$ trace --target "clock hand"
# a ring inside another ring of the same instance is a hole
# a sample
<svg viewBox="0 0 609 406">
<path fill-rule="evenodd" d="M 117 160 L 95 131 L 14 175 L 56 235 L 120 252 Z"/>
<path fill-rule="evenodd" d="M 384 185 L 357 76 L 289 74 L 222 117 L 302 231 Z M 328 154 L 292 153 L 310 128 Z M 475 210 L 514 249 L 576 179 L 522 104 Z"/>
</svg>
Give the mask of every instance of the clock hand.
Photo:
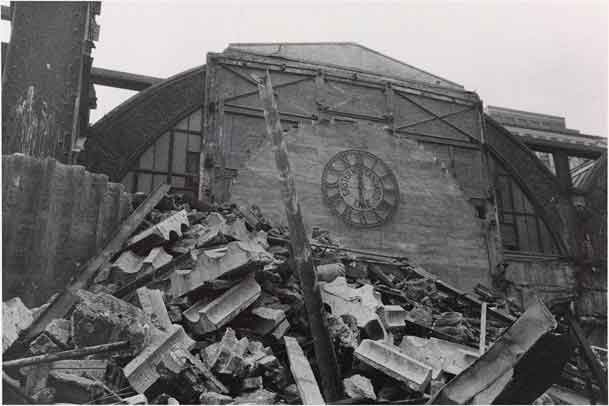
<svg viewBox="0 0 609 406">
<path fill-rule="evenodd" d="M 364 208 L 364 200 L 363 202 L 364 194 L 363 174 L 363 170 L 362 166 L 358 166 L 358 190 L 359 204 L 360 208 Z"/>
</svg>

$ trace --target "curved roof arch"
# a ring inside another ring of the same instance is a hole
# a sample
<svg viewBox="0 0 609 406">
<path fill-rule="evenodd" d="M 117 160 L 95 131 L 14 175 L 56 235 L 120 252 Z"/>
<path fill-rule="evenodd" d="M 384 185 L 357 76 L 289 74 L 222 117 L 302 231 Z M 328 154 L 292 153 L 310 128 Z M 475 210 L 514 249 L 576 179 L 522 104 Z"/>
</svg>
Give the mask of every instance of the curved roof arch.
<svg viewBox="0 0 609 406">
<path fill-rule="evenodd" d="M 90 171 L 106 173 L 112 181 L 120 182 L 140 156 L 157 138 L 177 124 L 180 120 L 202 106 L 204 98 L 205 64 L 177 74 L 138 93 L 108 113 L 91 127 L 80 160 Z"/>
</svg>

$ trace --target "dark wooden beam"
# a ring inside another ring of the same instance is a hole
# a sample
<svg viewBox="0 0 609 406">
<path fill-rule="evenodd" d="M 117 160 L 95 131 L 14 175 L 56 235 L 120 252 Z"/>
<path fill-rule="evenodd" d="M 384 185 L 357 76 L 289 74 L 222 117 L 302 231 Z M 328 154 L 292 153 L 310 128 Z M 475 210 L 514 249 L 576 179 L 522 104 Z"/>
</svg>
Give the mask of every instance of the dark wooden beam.
<svg viewBox="0 0 609 406">
<path fill-rule="evenodd" d="M 142 75 L 119 71 L 95 67 L 91 68 L 91 79 L 94 84 L 111 87 L 139 91 L 143 90 L 165 79 Z"/>
</svg>

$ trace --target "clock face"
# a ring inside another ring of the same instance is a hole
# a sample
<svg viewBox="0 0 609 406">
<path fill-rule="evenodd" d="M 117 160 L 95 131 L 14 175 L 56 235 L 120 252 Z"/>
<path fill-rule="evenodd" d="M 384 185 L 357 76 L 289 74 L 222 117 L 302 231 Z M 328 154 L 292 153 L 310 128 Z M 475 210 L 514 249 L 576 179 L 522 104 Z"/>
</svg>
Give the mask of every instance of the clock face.
<svg viewBox="0 0 609 406">
<path fill-rule="evenodd" d="M 340 217 L 348 224 L 359 227 L 373 227 L 385 223 L 396 211 L 399 201 L 399 189 L 396 177 L 387 165 L 378 157 L 365 151 L 355 150 L 346 150 L 335 155 L 325 166 L 322 177 L 322 193 L 326 203 L 332 212 Z"/>
</svg>

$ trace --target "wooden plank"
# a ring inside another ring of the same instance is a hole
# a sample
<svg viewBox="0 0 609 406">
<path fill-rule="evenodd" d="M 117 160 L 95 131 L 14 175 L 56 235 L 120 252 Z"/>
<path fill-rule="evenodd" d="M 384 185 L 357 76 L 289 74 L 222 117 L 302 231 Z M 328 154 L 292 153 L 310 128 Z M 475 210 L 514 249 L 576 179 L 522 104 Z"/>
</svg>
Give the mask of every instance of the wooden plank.
<svg viewBox="0 0 609 406">
<path fill-rule="evenodd" d="M 265 83 L 258 83 L 260 98 L 263 105 L 267 131 L 272 140 L 275 160 L 281 183 L 281 192 L 289 227 L 290 239 L 294 254 L 295 267 L 299 277 L 303 292 L 305 306 L 314 342 L 315 355 L 322 379 L 325 398 L 329 401 L 338 400 L 341 396 L 341 383 L 333 345 L 326 327 L 322 312 L 323 305 L 320 290 L 311 256 L 311 248 L 306 233 L 302 215 L 296 192 L 295 179 L 291 171 L 286 143 L 283 136 L 277 105 L 274 96 L 270 75 L 267 70 Z"/>
<path fill-rule="evenodd" d="M 115 351 L 126 349 L 129 345 L 129 341 L 120 341 L 116 342 L 88 347 L 79 348 L 72 350 L 40 355 L 1 362 L 3 368 L 16 367 L 21 367 L 29 365 L 34 365 L 44 363 L 49 363 L 54 361 L 70 359 L 77 359 L 89 355 Z"/>
<path fill-rule="evenodd" d="M 295 338 L 286 336 L 284 340 L 292 374 L 299 391 L 300 397 L 303 404 L 311 404 L 324 405 L 325 403 L 314 375 L 309 363 L 300 346 Z"/>
<path fill-rule="evenodd" d="M 486 324 L 487 312 L 487 303 L 483 301 L 481 308 L 480 332 L 479 347 L 479 353 L 481 357 L 484 354 L 486 346 L 486 328 L 487 322 Z"/>
<path fill-rule="evenodd" d="M 22 340 L 25 344 L 40 334 L 53 319 L 63 318 L 74 304 L 76 298 L 74 294 L 78 289 L 86 289 L 91 281 L 95 278 L 99 270 L 104 268 L 117 253 L 119 253 L 123 245 L 127 240 L 137 229 L 144 219 L 169 191 L 171 185 L 163 184 L 158 188 L 141 204 L 134 211 L 120 226 L 116 234 L 103 250 L 84 265 L 78 273 L 74 282 L 69 286 L 48 306 L 25 332 Z"/>
</svg>

